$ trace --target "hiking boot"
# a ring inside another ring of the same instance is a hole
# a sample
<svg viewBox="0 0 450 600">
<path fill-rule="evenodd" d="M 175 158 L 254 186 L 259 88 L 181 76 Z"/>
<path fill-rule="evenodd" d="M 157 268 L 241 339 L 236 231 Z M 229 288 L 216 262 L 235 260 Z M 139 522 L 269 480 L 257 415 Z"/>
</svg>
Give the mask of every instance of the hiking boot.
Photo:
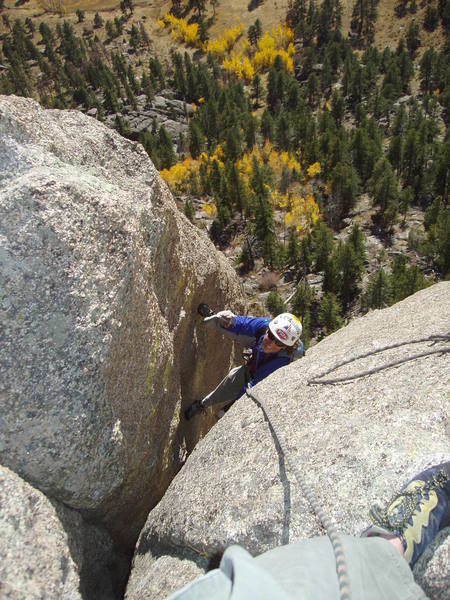
<svg viewBox="0 0 450 600">
<path fill-rule="evenodd" d="M 448 498 L 444 489 L 448 483 L 448 478 L 443 470 L 424 480 L 420 479 L 414 479 L 384 508 L 373 506 L 370 511 L 370 516 L 373 522 L 372 526 L 362 533 L 363 537 L 379 536 L 387 538 L 397 537 L 402 541 L 405 559 L 413 566 L 428 545 L 433 539 L 439 530 L 448 507 Z"/>
<path fill-rule="evenodd" d="M 191 419 L 197 414 L 200 412 L 204 412 L 205 410 L 200 401 L 194 401 L 194 402 L 190 404 L 187 408 L 184 413 L 185 419 L 189 421 Z"/>
<path fill-rule="evenodd" d="M 212 316 L 214 313 L 208 305 L 204 303 L 200 303 L 198 306 L 197 310 L 198 314 L 205 318 Z"/>
</svg>

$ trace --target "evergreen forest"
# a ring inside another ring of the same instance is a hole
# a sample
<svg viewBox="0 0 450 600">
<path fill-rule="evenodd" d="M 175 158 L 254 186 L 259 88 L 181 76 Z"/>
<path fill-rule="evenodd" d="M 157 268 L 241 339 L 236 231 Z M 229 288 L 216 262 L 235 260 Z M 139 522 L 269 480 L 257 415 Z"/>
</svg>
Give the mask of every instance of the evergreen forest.
<svg viewBox="0 0 450 600">
<path fill-rule="evenodd" d="M 449 214 L 450 156 L 450 0 L 397 0 L 393 12 L 403 34 L 383 48 L 375 43 L 381 2 L 374 0 L 351 1 L 349 31 L 343 29 L 343 3 L 339 0 L 290 0 L 277 25 L 265 30 L 258 15 L 264 8 L 264 0 L 243 5 L 249 27 L 238 21 L 233 27 L 217 28 L 223 0 L 172 0 L 170 9 L 153 23 L 137 17 L 133 0 L 122 0 L 114 12 L 63 11 L 61 2 L 46 8 L 58 16 L 50 23 L 43 17 L 11 18 L 13 2 L 0 2 L 0 93 L 31 97 L 47 108 L 78 109 L 114 128 L 122 135 L 141 143 L 173 193 L 179 207 L 195 225 L 206 229 L 216 246 L 229 257 L 242 279 L 253 315 L 291 310 L 302 319 L 306 343 L 335 331 L 356 314 L 388 306 L 437 281 L 450 278 L 450 219 Z M 137 131 L 129 122 L 136 115 L 149 114 L 148 125 Z M 168 40 L 165 55 L 157 54 L 155 35 Z M 164 105 L 170 114 L 164 121 L 152 109 Z"/>
</svg>

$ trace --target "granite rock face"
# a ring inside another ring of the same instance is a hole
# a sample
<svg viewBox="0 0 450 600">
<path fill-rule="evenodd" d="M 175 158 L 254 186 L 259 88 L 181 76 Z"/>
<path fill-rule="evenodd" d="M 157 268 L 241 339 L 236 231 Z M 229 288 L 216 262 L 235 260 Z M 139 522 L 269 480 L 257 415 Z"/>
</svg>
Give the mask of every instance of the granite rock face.
<svg viewBox="0 0 450 600">
<path fill-rule="evenodd" d="M 242 296 L 235 272 L 207 239 L 179 213 L 170 193 L 141 146 L 125 139 L 93 119 L 75 111 L 44 110 L 31 99 L 4 96 L 0 98 L 0 391 L 0 461 L 46 494 L 108 529 L 117 543 L 132 546 L 150 508 L 154 506 L 185 459 L 186 451 L 210 425 L 205 423 L 187 434 L 180 415 L 189 402 L 207 392 L 225 373 L 230 363 L 231 344 L 226 342 L 209 353 L 212 335 L 196 329 L 196 305 L 203 300 L 215 307 L 229 306 L 242 310 Z"/>
<path fill-rule="evenodd" d="M 25 598 L 62 598 L 66 600 L 81 600 L 78 571 L 70 553 L 66 532 L 62 526 L 55 509 L 45 495 L 36 490 L 7 468 L 0 467 L 0 597 L 12 600 L 21 600 Z"/>
<path fill-rule="evenodd" d="M 198 445 L 155 509 L 150 513 L 137 545 L 126 596 L 127 600 L 163 599 L 167 591 L 183 586 L 192 577 L 185 567 L 161 578 L 159 565 L 169 557 L 189 560 L 203 570 L 212 555 L 233 543 L 240 543 L 253 554 L 306 537 L 324 534 L 317 518 L 312 512 L 279 447 L 280 442 L 325 511 L 334 518 L 343 533 L 357 535 L 369 525 L 369 508 L 375 503 L 385 503 L 407 481 L 424 468 L 450 459 L 448 386 L 449 372 L 448 354 L 435 353 L 413 359 L 414 355 L 449 347 L 448 339 L 417 340 L 448 333 L 448 303 L 450 283 L 444 282 L 422 291 L 387 309 L 370 313 L 330 336 L 308 351 L 305 358 L 273 374 L 254 388 L 254 392 L 264 402 L 278 437 L 271 431 L 261 409 L 248 397 L 241 398 Z M 418 579 L 427 581 L 429 597 L 438 600 L 441 590 L 450 587 L 450 567 L 448 562 L 435 587 L 426 566 Z M 326 385 L 310 381 L 352 376 L 350 381 Z M 147 594 L 138 584 L 152 580 L 152 593 Z M 351 361 L 327 374 L 329 370 L 344 361 Z M 442 553 L 432 569 L 443 562 Z M 379 372 L 363 374 L 380 366 Z M 396 348 L 382 349 L 397 344 Z"/>
</svg>

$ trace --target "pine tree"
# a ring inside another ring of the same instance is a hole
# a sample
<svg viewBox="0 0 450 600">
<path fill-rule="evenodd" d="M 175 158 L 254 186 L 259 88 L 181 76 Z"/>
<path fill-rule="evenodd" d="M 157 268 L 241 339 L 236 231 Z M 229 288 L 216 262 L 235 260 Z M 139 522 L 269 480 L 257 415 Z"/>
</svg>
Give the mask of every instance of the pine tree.
<svg viewBox="0 0 450 600">
<path fill-rule="evenodd" d="M 323 291 L 326 292 L 330 292 L 337 295 L 340 291 L 341 285 L 339 267 L 338 260 L 339 260 L 337 250 L 332 255 L 328 257 L 327 261 L 324 268 Z"/>
<path fill-rule="evenodd" d="M 128 136 L 130 131 L 128 125 L 122 117 L 118 114 L 116 114 L 114 127 L 122 136 L 126 137 Z"/>
<path fill-rule="evenodd" d="M 270 314 L 274 317 L 286 311 L 286 305 L 279 293 L 275 290 L 269 291 L 269 293 L 265 301 L 265 305 Z"/>
<path fill-rule="evenodd" d="M 198 123 L 195 119 L 191 119 L 189 123 L 188 135 L 188 139 L 189 151 L 193 159 L 197 159 L 203 150 L 204 146 L 204 141 L 202 133 L 200 127 Z"/>
<path fill-rule="evenodd" d="M 314 106 L 318 97 L 320 89 L 319 80 L 314 72 L 308 77 L 307 88 L 307 92 L 309 103 Z"/>
<path fill-rule="evenodd" d="M 160 168 L 162 169 L 169 168 L 176 162 L 176 158 L 173 146 L 173 143 L 171 138 L 164 126 L 161 126 L 158 132 L 158 151 L 160 159 Z"/>
<path fill-rule="evenodd" d="M 260 77 L 257 73 L 253 78 L 252 83 L 252 94 L 255 104 L 255 108 L 259 108 L 259 101 L 261 96 L 263 92 L 263 90 Z"/>
<path fill-rule="evenodd" d="M 137 104 L 135 95 L 130 85 L 126 81 L 125 86 L 125 92 L 128 104 L 132 107 L 133 110 L 137 110 Z"/>
<path fill-rule="evenodd" d="M 134 22 L 131 27 L 130 34 L 129 42 L 131 47 L 135 50 L 137 49 L 140 43 L 140 34 L 138 29 L 135 25 Z"/>
<path fill-rule="evenodd" d="M 374 309 L 380 309 L 390 305 L 392 300 L 391 284 L 385 271 L 381 268 L 370 276 L 367 286 L 362 299 L 362 305 L 365 310 Z"/>
<path fill-rule="evenodd" d="M 439 16 L 437 8 L 433 5 L 428 5 L 425 12 L 424 23 L 424 27 L 426 30 L 431 32 L 435 30 L 438 24 L 439 20 Z"/>
<path fill-rule="evenodd" d="M 442 145 L 438 148 L 437 155 L 435 159 L 433 167 L 434 167 L 433 188 L 436 194 L 440 196 L 444 203 L 448 203 L 449 199 L 450 185 L 450 136 L 447 134 L 447 138 Z"/>
<path fill-rule="evenodd" d="M 312 302 L 314 298 L 314 293 L 312 289 L 306 281 L 302 281 L 296 288 L 295 293 L 291 301 L 293 313 L 299 317 L 303 323 L 304 322 L 305 316 L 309 311 Z"/>
<path fill-rule="evenodd" d="M 357 128 L 351 145 L 353 161 L 353 164 L 357 172 L 363 183 L 365 183 L 373 172 L 374 166 L 381 153 L 381 146 L 379 146 L 377 140 L 373 140 L 369 134 L 369 129 L 367 126 Z"/>
<path fill-rule="evenodd" d="M 386 227 L 391 228 L 395 221 L 398 209 L 398 184 L 397 179 L 390 163 L 386 158 L 382 158 L 376 163 L 373 175 L 369 182 L 369 186 L 374 196 L 374 202 L 379 206 L 381 215 L 384 223 Z"/>
<path fill-rule="evenodd" d="M 330 215 L 333 222 L 339 222 L 355 204 L 357 195 L 359 192 L 359 178 L 354 168 L 346 162 L 339 162 L 334 168 L 330 175 L 329 209 Z"/>
<path fill-rule="evenodd" d="M 280 100 L 278 91 L 278 87 L 279 74 L 276 69 L 272 67 L 268 74 L 267 87 L 267 95 L 266 100 L 268 109 L 272 115 L 274 114 L 277 103 Z"/>
<path fill-rule="evenodd" d="M 136 79 L 131 63 L 128 65 L 127 74 L 127 78 L 130 85 L 134 93 L 135 94 L 139 94 L 140 90 L 140 86 Z"/>
<path fill-rule="evenodd" d="M 376 20 L 377 14 L 376 8 L 379 0 L 356 0 L 353 7 L 351 25 L 351 29 L 357 36 L 360 41 L 364 40 L 367 45 L 372 44 L 374 37 L 374 25 Z"/>
<path fill-rule="evenodd" d="M 255 29 L 256 39 L 259 40 L 262 34 L 262 27 L 261 22 L 259 18 L 257 18 L 254 23 Z"/>
<path fill-rule="evenodd" d="M 247 199 L 245 191 L 245 187 L 235 163 L 231 161 L 227 161 L 225 168 L 225 175 L 227 183 L 227 188 L 233 203 L 241 213 L 242 218 L 247 207 Z"/>
<path fill-rule="evenodd" d="M 332 95 L 332 104 L 331 113 L 335 121 L 337 126 L 340 127 L 345 113 L 345 109 L 344 100 L 341 94 L 340 94 L 335 90 Z"/>
<path fill-rule="evenodd" d="M 357 222 L 352 228 L 347 239 L 347 243 L 350 243 L 353 247 L 358 265 L 362 273 L 363 268 L 363 264 L 366 257 L 365 244 L 365 239 L 362 230 Z"/>
<path fill-rule="evenodd" d="M 25 20 L 25 24 L 27 28 L 29 33 L 32 35 L 34 34 L 36 27 L 34 21 L 29 17 L 28 16 Z"/>
<path fill-rule="evenodd" d="M 422 254 L 429 256 L 436 267 L 444 277 L 448 278 L 450 270 L 450 214 L 448 208 L 442 199 L 439 196 L 426 211 L 424 223 L 427 234 L 427 239 L 420 250 Z"/>
<path fill-rule="evenodd" d="M 152 57 L 149 62 L 149 66 L 150 72 L 153 77 L 158 80 L 159 84 L 159 89 L 163 89 L 165 86 L 165 79 L 163 69 L 161 64 L 157 58 Z"/>
<path fill-rule="evenodd" d="M 154 96 L 154 91 L 152 87 L 149 79 L 145 71 L 142 75 L 141 84 L 141 90 L 146 96 L 148 101 L 152 100 Z"/>
<path fill-rule="evenodd" d="M 361 278 L 362 270 L 362 261 L 355 250 L 351 240 L 347 240 L 347 242 L 338 249 L 338 263 L 341 276 L 340 279 L 340 295 L 343 304 L 345 310 L 357 292 L 357 284 Z"/>
<path fill-rule="evenodd" d="M 275 244 L 276 240 L 275 235 L 275 226 L 273 216 L 273 210 L 268 199 L 263 196 L 256 197 L 255 222 L 255 233 L 262 246 L 262 253 L 265 264 L 266 264 L 273 268 L 275 257 Z"/>
<path fill-rule="evenodd" d="M 187 218 L 192 222 L 194 221 L 195 211 L 191 201 L 190 202 L 189 198 L 185 200 L 184 209 L 184 213 Z"/>
<path fill-rule="evenodd" d="M 227 132 L 226 139 L 225 154 L 227 159 L 234 161 L 239 158 L 242 153 L 242 141 L 240 131 L 238 126 L 234 126 Z"/>
<path fill-rule="evenodd" d="M 418 48 L 420 47 L 421 41 L 419 35 L 419 28 L 415 20 L 412 20 L 409 25 L 406 35 L 406 42 L 408 51 L 411 59 L 414 59 Z"/>
<path fill-rule="evenodd" d="M 297 270 L 298 270 L 300 263 L 300 246 L 294 231 L 291 230 L 289 233 L 288 243 L 287 258 L 287 265 Z"/>
<path fill-rule="evenodd" d="M 112 40 L 115 36 L 115 31 L 114 26 L 111 20 L 107 20 L 105 24 L 105 29 L 107 36 L 108 40 Z"/>
<path fill-rule="evenodd" d="M 403 216 L 403 223 L 405 223 L 408 210 L 409 206 L 410 206 L 414 199 L 414 190 L 409 186 L 402 190 L 400 195 L 399 206 L 400 211 Z"/>
<path fill-rule="evenodd" d="M 435 87 L 435 72 L 437 64 L 438 59 L 437 54 L 433 48 L 428 48 L 424 53 L 421 60 L 420 64 L 421 86 L 422 91 L 430 95 Z"/>
<path fill-rule="evenodd" d="M 398 173 L 400 167 L 402 163 L 403 153 L 403 141 L 402 136 L 398 135 L 396 136 L 392 136 L 391 138 L 388 152 L 387 157 L 392 166 Z"/>
<path fill-rule="evenodd" d="M 107 114 L 115 113 L 119 113 L 119 108 L 118 101 L 114 91 L 112 88 L 108 87 L 104 89 L 104 94 L 103 107 Z"/>
<path fill-rule="evenodd" d="M 301 253 L 300 262 L 303 273 L 306 276 L 310 271 L 312 264 L 313 260 L 312 243 L 312 236 L 309 234 L 308 236 L 303 238 L 301 242 Z"/>
<path fill-rule="evenodd" d="M 114 24 L 116 28 L 116 34 L 114 37 L 120 36 L 122 34 L 123 28 L 123 22 L 122 18 L 116 16 L 114 19 Z"/>
<path fill-rule="evenodd" d="M 98 29 L 102 27 L 104 22 L 102 18 L 97 11 L 94 16 L 94 18 L 93 25 L 95 29 Z"/>
<path fill-rule="evenodd" d="M 273 142 L 274 136 L 274 122 L 272 117 L 268 110 L 265 110 L 262 116 L 261 121 L 261 132 L 263 139 L 267 139 Z"/>
<path fill-rule="evenodd" d="M 320 304 L 319 312 L 318 319 L 319 317 L 319 322 L 324 329 L 327 335 L 337 330 L 342 327 L 343 323 L 341 315 L 341 308 L 338 300 L 335 295 L 331 293 L 324 294 L 324 296 Z"/>
<path fill-rule="evenodd" d="M 174 70 L 174 87 L 177 92 L 178 96 L 184 99 L 186 98 L 186 83 L 185 72 L 183 62 L 181 55 L 177 52 L 175 52 L 172 57 Z"/>
<path fill-rule="evenodd" d="M 141 22 L 139 24 L 139 35 L 141 43 L 146 46 L 149 46 L 150 42 L 150 39 L 145 28 L 144 24 Z"/>
<path fill-rule="evenodd" d="M 308 347 L 311 336 L 311 305 L 314 299 L 314 293 L 313 291 L 306 281 L 300 283 L 297 287 L 292 302 L 292 312 L 300 318 L 302 325 L 302 340 L 306 348 Z"/>
<path fill-rule="evenodd" d="M 275 137 L 278 149 L 283 151 L 287 151 L 291 148 L 290 136 L 290 132 L 289 123 L 285 114 L 282 112 L 276 122 L 276 133 Z"/>
<path fill-rule="evenodd" d="M 332 230 L 322 221 L 318 221 L 312 233 L 315 261 L 315 266 L 317 271 L 323 271 L 325 268 L 334 246 Z"/>
</svg>

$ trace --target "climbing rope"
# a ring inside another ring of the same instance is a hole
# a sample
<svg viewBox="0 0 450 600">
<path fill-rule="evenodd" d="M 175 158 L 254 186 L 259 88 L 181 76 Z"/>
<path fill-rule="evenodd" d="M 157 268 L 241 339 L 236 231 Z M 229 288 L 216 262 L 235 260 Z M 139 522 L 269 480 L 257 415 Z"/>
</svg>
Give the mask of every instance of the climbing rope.
<svg viewBox="0 0 450 600">
<path fill-rule="evenodd" d="M 331 541 L 335 557 L 340 596 L 340 600 L 350 600 L 351 596 L 347 566 L 342 543 L 335 522 L 323 511 L 313 493 L 305 482 L 296 466 L 290 459 L 285 445 L 276 428 L 271 414 L 263 400 L 254 393 L 251 389 L 247 388 L 246 393 L 262 410 L 266 419 L 277 437 L 280 448 L 304 495 L 307 499 L 312 509 L 317 516 Z M 395 360 L 385 364 L 354 375 L 327 380 L 322 378 L 341 367 L 355 361 L 392 349 L 400 347 L 404 345 L 417 344 L 430 341 L 434 343 L 450 340 L 450 334 L 444 335 L 432 335 L 427 337 L 391 344 L 346 360 L 339 363 L 320 375 L 308 381 L 308 385 L 317 384 L 333 384 L 360 378 L 403 363 L 436 353 L 450 353 L 450 348 L 443 348 L 433 349 L 410 356 Z"/>
<path fill-rule="evenodd" d="M 406 345 L 417 344 L 425 342 L 433 342 L 434 344 L 440 341 L 446 341 L 450 339 L 450 334 L 439 334 L 417 339 L 398 342 L 394 344 L 388 345 L 348 359 L 337 364 L 328 370 L 319 375 L 307 381 L 307 385 L 317 384 L 328 385 L 350 381 L 364 377 L 398 365 L 403 363 L 434 354 L 439 353 L 443 354 L 450 352 L 450 348 L 443 348 L 433 349 L 391 361 L 381 365 L 356 374 L 329 379 L 322 379 L 326 376 L 336 370 L 348 364 L 367 357 Z"/>
<path fill-rule="evenodd" d="M 290 459 L 284 443 L 277 430 L 271 415 L 266 405 L 262 399 L 256 396 L 254 392 L 247 388 L 246 393 L 262 410 L 267 420 L 275 434 L 278 440 L 280 448 L 302 491 L 314 512 L 318 517 L 322 525 L 331 541 L 335 557 L 340 596 L 340 600 L 350 600 L 351 596 L 349 582 L 347 565 L 345 559 L 343 546 L 335 522 L 323 511 L 314 495 L 302 478 L 300 472 Z"/>
</svg>

